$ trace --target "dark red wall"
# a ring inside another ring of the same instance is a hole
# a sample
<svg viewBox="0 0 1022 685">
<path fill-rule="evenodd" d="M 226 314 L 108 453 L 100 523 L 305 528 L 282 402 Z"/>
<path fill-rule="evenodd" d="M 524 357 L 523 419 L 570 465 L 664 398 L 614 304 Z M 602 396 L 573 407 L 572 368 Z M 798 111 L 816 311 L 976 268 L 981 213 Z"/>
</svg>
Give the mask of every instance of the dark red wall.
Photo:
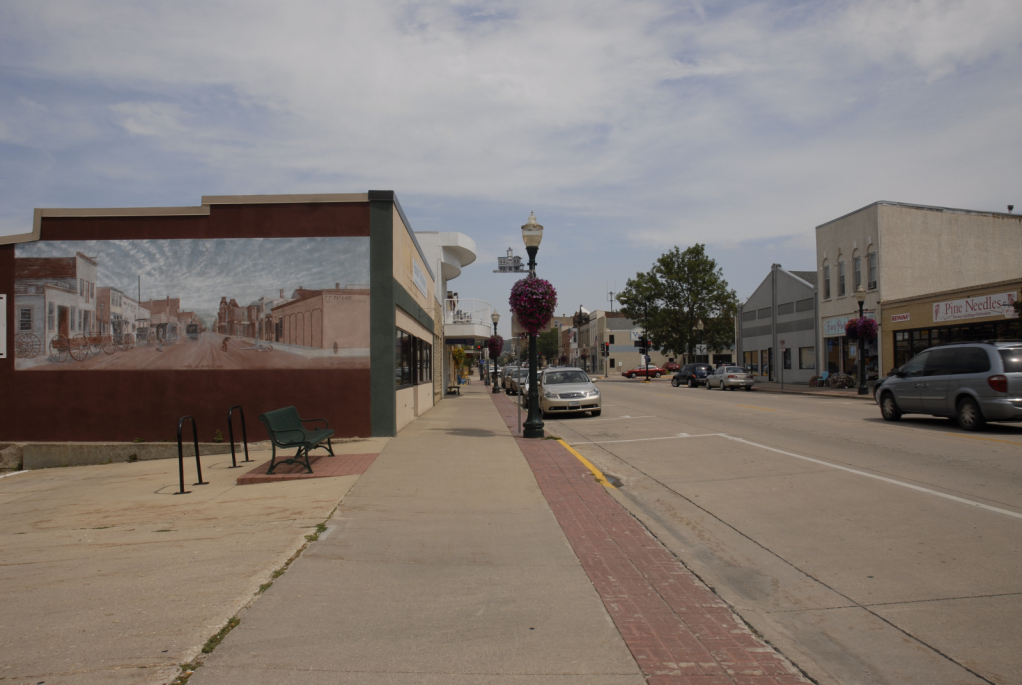
<svg viewBox="0 0 1022 685">
<path fill-rule="evenodd" d="M 0 245 L 0 293 L 7 293 L 7 359 L 0 360 L 0 441 L 86 441 L 175 440 L 178 419 L 184 415 L 194 415 L 202 442 L 212 440 L 216 428 L 227 438 L 227 412 L 233 404 L 243 405 L 250 441 L 266 439 L 257 417 L 263 412 L 292 404 L 304 418 L 326 418 L 339 437 L 370 436 L 370 370 L 272 370 L 54 371 L 14 371 L 14 245 Z M 209 216 L 62 218 L 43 218 L 41 240 L 186 239 L 355 236 L 369 236 L 369 203 L 213 205 Z M 235 437 L 240 440 L 240 425 L 235 418 Z"/>
</svg>

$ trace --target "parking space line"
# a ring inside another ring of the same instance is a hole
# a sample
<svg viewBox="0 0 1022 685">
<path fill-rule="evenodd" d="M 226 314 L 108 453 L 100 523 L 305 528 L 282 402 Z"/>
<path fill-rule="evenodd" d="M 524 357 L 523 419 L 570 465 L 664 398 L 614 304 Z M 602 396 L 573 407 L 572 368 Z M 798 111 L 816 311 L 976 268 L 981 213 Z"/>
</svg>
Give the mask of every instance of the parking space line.
<svg viewBox="0 0 1022 685">
<path fill-rule="evenodd" d="M 1022 520 L 1022 514 L 973 501 L 890 478 L 855 469 L 775 448 L 725 434 L 719 434 L 727 439 L 806 461 L 874 479 L 895 485 L 925 493 L 1012 517 Z"/>
</svg>

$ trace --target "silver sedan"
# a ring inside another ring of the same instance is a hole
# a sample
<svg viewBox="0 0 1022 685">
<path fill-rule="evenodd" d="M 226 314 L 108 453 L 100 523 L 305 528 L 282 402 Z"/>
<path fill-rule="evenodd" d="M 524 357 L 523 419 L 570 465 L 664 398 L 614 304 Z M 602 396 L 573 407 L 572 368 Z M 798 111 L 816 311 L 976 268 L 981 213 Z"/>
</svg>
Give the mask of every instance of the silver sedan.
<svg viewBox="0 0 1022 685">
<path fill-rule="evenodd" d="M 540 407 L 544 415 L 553 414 L 588 412 L 595 417 L 602 413 L 602 402 L 601 393 L 582 369 L 565 367 L 544 370 L 538 380 L 539 399 Z"/>
<path fill-rule="evenodd" d="M 755 382 L 753 376 L 740 367 L 734 366 L 722 366 L 706 377 L 706 388 L 710 389 L 714 387 L 718 387 L 722 390 L 731 390 L 735 388 L 743 388 L 750 392 Z"/>
</svg>

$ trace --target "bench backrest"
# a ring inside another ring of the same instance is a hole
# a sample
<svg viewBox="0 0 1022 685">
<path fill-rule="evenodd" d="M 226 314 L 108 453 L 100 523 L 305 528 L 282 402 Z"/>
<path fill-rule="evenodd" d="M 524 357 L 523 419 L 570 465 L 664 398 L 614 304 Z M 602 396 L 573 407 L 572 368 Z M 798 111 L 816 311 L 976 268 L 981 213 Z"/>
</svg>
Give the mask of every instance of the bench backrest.
<svg viewBox="0 0 1022 685">
<path fill-rule="evenodd" d="M 259 420 L 264 424 L 270 433 L 277 431 L 303 430 L 302 423 L 296 408 L 293 406 L 288 406 L 283 408 L 267 412 L 259 416 Z"/>
</svg>

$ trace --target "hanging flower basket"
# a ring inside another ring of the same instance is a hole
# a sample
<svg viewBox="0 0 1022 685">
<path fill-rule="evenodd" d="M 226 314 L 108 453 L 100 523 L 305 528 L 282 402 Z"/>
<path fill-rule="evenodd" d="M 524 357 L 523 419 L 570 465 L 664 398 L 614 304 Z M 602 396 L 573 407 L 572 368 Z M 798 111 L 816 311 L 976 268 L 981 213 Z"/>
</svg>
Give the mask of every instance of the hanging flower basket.
<svg viewBox="0 0 1022 685">
<path fill-rule="evenodd" d="M 465 360 L 465 353 L 463 349 L 459 348 L 452 349 L 451 356 L 452 360 L 454 363 L 456 368 L 460 368 Z"/>
<path fill-rule="evenodd" d="M 858 339 L 858 319 L 853 319 L 848 320 L 845 327 L 846 329 L 846 336 L 850 339 Z"/>
<path fill-rule="evenodd" d="M 862 339 L 868 342 L 876 339 L 878 332 L 878 325 L 874 319 L 867 317 L 851 319 L 846 323 L 846 336 L 850 339 Z"/>
<path fill-rule="evenodd" d="M 527 278 L 517 281 L 512 288 L 509 303 L 512 310 L 517 317 L 519 324 L 531 335 L 535 335 L 548 324 L 552 317 L 557 303 L 557 296 L 554 287 L 546 280 L 535 278 Z"/>
<path fill-rule="evenodd" d="M 489 338 L 488 345 L 489 355 L 491 359 L 496 359 L 501 353 L 503 346 L 503 338 L 499 336 L 495 335 Z"/>
<path fill-rule="evenodd" d="M 858 320 L 857 327 L 858 337 L 866 341 L 871 341 L 876 340 L 878 332 L 878 324 L 873 318 L 863 317 Z"/>
</svg>

